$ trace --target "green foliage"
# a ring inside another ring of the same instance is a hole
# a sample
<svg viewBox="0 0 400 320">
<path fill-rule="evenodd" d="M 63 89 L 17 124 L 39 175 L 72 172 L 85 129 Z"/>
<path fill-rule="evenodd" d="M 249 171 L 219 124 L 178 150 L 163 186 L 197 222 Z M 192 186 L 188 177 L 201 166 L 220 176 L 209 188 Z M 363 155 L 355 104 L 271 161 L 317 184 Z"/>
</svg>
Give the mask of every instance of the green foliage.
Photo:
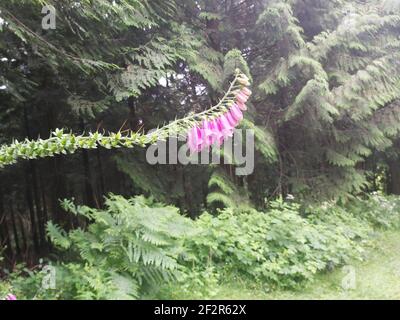
<svg viewBox="0 0 400 320">
<path fill-rule="evenodd" d="M 199 59 L 199 55 L 193 53 L 196 50 L 198 45 L 197 39 L 189 38 L 187 29 L 183 26 L 178 26 L 174 24 L 172 26 L 174 33 L 167 39 L 160 36 L 152 38 L 149 42 L 137 48 L 126 48 L 124 53 L 130 56 L 131 62 L 123 72 L 117 74 L 109 80 L 108 85 L 118 102 L 132 96 L 140 96 L 145 89 L 157 86 L 159 80 L 169 72 L 173 72 L 173 68 L 176 62 L 181 59 L 189 60 L 193 65 L 191 69 L 198 70 L 198 62 L 193 60 Z M 190 59 L 189 53 L 192 55 Z"/>
<path fill-rule="evenodd" d="M 224 69 L 224 80 L 229 80 L 230 77 L 235 74 L 235 70 L 238 69 L 242 70 L 243 73 L 251 80 L 252 80 L 250 71 L 247 63 L 243 57 L 241 51 L 237 49 L 232 49 L 234 50 L 230 50 L 225 56 L 224 61 L 223 71 Z"/>
<path fill-rule="evenodd" d="M 301 210 L 298 204 L 289 204 L 278 201 L 272 202 L 270 210 L 264 213 L 253 210 L 248 211 L 229 209 L 224 210 L 216 217 L 204 213 L 195 223 L 203 230 L 189 242 L 189 246 L 195 254 L 197 265 L 205 265 L 212 264 L 230 273 L 244 274 L 258 282 L 266 283 L 273 287 L 295 288 L 303 285 L 304 281 L 310 281 L 314 279 L 316 274 L 346 263 L 354 259 L 363 259 L 364 248 L 368 243 L 374 226 L 382 226 L 386 228 L 398 228 L 398 222 L 400 218 L 400 210 L 397 205 L 398 199 L 378 198 L 374 196 L 363 205 L 360 199 L 356 206 L 343 207 L 331 202 L 326 202 L 319 206 L 311 207 Z M 385 207 L 385 214 L 381 211 Z"/>
<path fill-rule="evenodd" d="M 222 205 L 226 207 L 233 207 L 238 203 L 235 203 L 237 192 L 238 191 L 236 187 L 229 178 L 224 172 L 215 170 L 210 177 L 208 185 L 210 192 L 207 196 L 207 204 L 210 206 L 214 204 L 218 205 Z"/>
<path fill-rule="evenodd" d="M 255 147 L 258 152 L 262 155 L 265 162 L 270 163 L 276 162 L 277 158 L 277 150 L 274 141 L 273 134 L 269 130 L 264 127 L 255 125 L 253 122 L 247 119 L 244 119 L 241 124 L 242 128 L 245 129 L 253 130 L 254 134 L 255 142 Z"/>
<path fill-rule="evenodd" d="M 343 265 L 355 259 L 365 259 L 364 250 L 369 243 L 376 227 L 397 230 L 400 226 L 400 200 L 396 197 L 373 195 L 367 200 L 355 199 L 345 205 L 326 202 L 318 206 L 301 207 L 296 203 L 277 200 L 270 204 L 270 209 L 265 212 L 259 212 L 253 209 L 225 209 L 216 216 L 205 213 L 198 219 L 194 221 L 180 215 L 176 208 L 163 205 L 142 197 L 127 199 L 117 196 L 109 196 L 104 210 L 91 209 L 84 206 L 74 206 L 71 201 L 63 201 L 63 207 L 74 214 L 82 215 L 91 221 L 86 230 L 79 229 L 65 232 L 51 224 L 47 227 L 51 241 L 63 251 L 64 261 L 55 264 L 57 272 L 57 290 L 43 290 L 40 285 L 43 278 L 42 266 L 38 266 L 36 273 L 22 267 L 9 276 L 4 290 L 12 290 L 20 296 L 31 299 L 118 299 L 141 298 L 175 298 L 183 295 L 187 298 L 207 298 L 216 293 L 215 289 L 226 274 L 233 274 L 272 288 L 299 288 L 309 281 L 313 281 L 319 273 L 331 271 L 334 267 Z"/>
<path fill-rule="evenodd" d="M 385 229 L 396 229 L 400 227 L 400 218 L 399 214 L 400 210 L 400 205 L 399 198 L 395 196 L 385 196 L 376 192 L 375 192 L 366 199 L 362 200 L 357 198 L 350 202 L 351 209 L 355 214 L 358 218 L 362 218 L 366 220 L 370 223 L 376 228 Z"/>
<path fill-rule="evenodd" d="M 160 290 L 156 295 L 150 298 L 165 299 L 187 299 L 206 299 L 216 294 L 216 289 L 222 278 L 221 270 L 217 270 L 217 266 L 210 264 L 206 266 L 189 266 L 186 270 L 179 282 L 162 285 Z"/>
<path fill-rule="evenodd" d="M 166 206 L 162 206 L 142 197 L 138 197 L 127 200 L 119 196 L 110 196 L 106 201 L 106 208 L 102 210 L 90 210 L 86 207 L 73 207 L 69 201 L 63 203 L 64 208 L 89 219 L 90 224 L 87 230 L 77 229 L 67 233 L 51 223 L 48 224 L 48 234 L 51 239 L 52 243 L 64 251 L 68 250 L 72 258 L 71 262 L 57 265 L 57 273 L 61 275 L 58 279 L 58 288 L 57 293 L 59 298 L 98 299 L 119 299 L 136 298 L 155 287 L 161 282 L 175 280 L 181 276 L 181 271 L 177 260 L 183 253 L 183 240 L 194 230 L 190 221 L 179 214 L 176 208 Z"/>
<path fill-rule="evenodd" d="M 257 110 L 262 114 L 259 118 L 270 123 L 273 130 L 280 160 L 279 168 L 283 184 L 292 192 L 314 199 L 346 197 L 351 193 L 359 192 L 365 188 L 365 175 L 358 167 L 376 150 L 385 151 L 399 135 L 397 102 L 400 97 L 399 85 L 398 42 L 399 19 L 398 11 L 390 0 L 382 6 L 376 0 L 359 3 L 344 1 L 268 1 L 255 22 L 252 37 L 247 45 L 259 48 L 268 47 L 267 52 L 257 52 L 257 57 L 251 65 L 251 72 L 258 75 L 255 84 L 260 98 L 254 103 Z"/>
<path fill-rule="evenodd" d="M 322 222 L 315 224 L 300 216 L 297 205 L 288 205 L 281 203 L 274 203 L 272 210 L 266 213 L 256 212 L 235 212 L 231 210 L 225 210 L 216 218 L 206 214 L 200 217 L 197 223 L 202 227 L 203 233 L 193 241 L 191 245 L 199 257 L 210 257 L 214 263 L 232 271 L 247 275 L 257 281 L 262 281 L 274 286 L 287 287 L 298 287 L 304 280 L 312 280 L 315 274 L 324 270 L 329 266 L 339 265 L 347 261 L 351 258 L 358 257 L 362 249 L 354 240 L 354 236 L 343 231 L 337 232 L 327 224 Z M 205 264 L 206 260 L 199 262 Z"/>
<path fill-rule="evenodd" d="M 28 268 L 22 264 L 18 264 L 14 266 L 12 272 L 6 272 L 6 277 L 4 280 L 3 285 L 6 289 L 7 293 L 12 293 L 16 296 L 18 300 L 27 299 L 34 299 L 32 300 L 41 299 L 47 299 L 52 300 L 58 297 L 57 293 L 51 290 L 44 290 L 42 287 L 42 282 L 46 273 L 42 272 L 44 266 L 42 260 L 33 268 Z M 4 296 L 0 291 L 0 297 Z M 0 286 L 1 288 L 1 281 Z"/>
</svg>

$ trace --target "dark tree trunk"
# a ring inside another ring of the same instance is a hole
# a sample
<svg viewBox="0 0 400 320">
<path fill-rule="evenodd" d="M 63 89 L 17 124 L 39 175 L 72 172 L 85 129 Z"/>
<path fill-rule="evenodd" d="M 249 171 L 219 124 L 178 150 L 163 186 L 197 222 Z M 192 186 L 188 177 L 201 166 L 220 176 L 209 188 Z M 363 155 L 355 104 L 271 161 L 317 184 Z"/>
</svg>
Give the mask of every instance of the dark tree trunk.
<svg viewBox="0 0 400 320">
<path fill-rule="evenodd" d="M 391 194 L 400 195 L 400 160 L 396 159 L 397 160 L 389 160 L 388 163 L 389 168 L 388 191 Z"/>
<path fill-rule="evenodd" d="M 43 216 L 46 223 L 49 219 L 48 213 L 47 210 L 46 194 L 46 190 L 42 175 L 40 173 L 39 178 L 39 179 L 41 194 L 41 198 L 43 206 Z"/>
<path fill-rule="evenodd" d="M 40 243 L 41 247 L 43 246 L 46 241 L 44 225 L 45 223 L 45 218 L 43 213 L 43 209 L 41 204 L 39 194 L 40 190 L 39 189 L 37 175 L 36 165 L 33 160 L 29 161 L 30 165 L 30 170 L 32 178 L 32 184 L 34 200 L 37 215 L 38 219 L 38 226 L 40 239 Z"/>
<path fill-rule="evenodd" d="M 8 226 L 6 213 L 4 209 L 4 198 L 3 191 L 4 190 L 0 189 L 0 227 L 1 245 L 5 245 L 6 246 L 5 251 L 6 256 L 11 259 L 13 255 L 13 253 L 10 236 Z"/>
<path fill-rule="evenodd" d="M 36 220 L 34 207 L 32 194 L 31 187 L 31 182 L 29 176 L 29 170 L 26 166 L 25 170 L 26 188 L 26 198 L 29 210 L 31 229 L 31 233 L 32 235 L 35 252 L 38 253 L 40 252 L 39 239 L 37 229 L 37 224 Z"/>
<path fill-rule="evenodd" d="M 24 225 L 22 215 L 18 212 L 17 217 L 18 215 L 18 221 L 21 233 L 22 247 L 24 253 L 23 256 L 24 261 L 27 261 L 28 257 L 29 248 Z"/>
<path fill-rule="evenodd" d="M 103 195 L 105 194 L 105 184 L 103 167 L 101 153 L 100 149 L 97 149 L 96 156 L 97 154 L 97 159 L 99 170 L 98 174 L 100 187 L 100 194 Z"/>
<path fill-rule="evenodd" d="M 16 221 L 13 205 L 11 201 L 10 201 L 9 205 L 11 216 L 12 225 L 14 236 L 14 240 L 16 251 L 16 255 L 19 257 L 21 257 L 21 249 L 19 241 L 19 236 Z"/>
<path fill-rule="evenodd" d="M 59 204 L 59 199 L 66 196 L 66 188 L 65 175 L 63 171 L 64 159 L 61 157 L 56 157 L 52 159 L 53 166 L 52 169 L 53 183 L 51 201 L 51 210 L 55 217 L 55 222 L 59 224 L 64 227 L 66 227 L 66 221 L 63 220 L 64 215 L 62 210 Z"/>
</svg>

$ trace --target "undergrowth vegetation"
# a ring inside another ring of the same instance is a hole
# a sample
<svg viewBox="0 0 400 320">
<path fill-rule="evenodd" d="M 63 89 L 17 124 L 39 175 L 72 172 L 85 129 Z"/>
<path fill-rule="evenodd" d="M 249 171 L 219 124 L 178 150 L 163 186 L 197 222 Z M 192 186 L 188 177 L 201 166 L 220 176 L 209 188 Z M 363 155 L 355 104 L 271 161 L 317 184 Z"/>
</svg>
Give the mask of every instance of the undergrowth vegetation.
<svg viewBox="0 0 400 320">
<path fill-rule="evenodd" d="M 235 275 L 267 286 L 271 289 L 296 289 L 311 281 L 321 272 L 327 272 L 354 259 L 364 259 L 363 253 L 376 229 L 394 229 L 400 226 L 400 199 L 374 194 L 365 199 L 355 199 L 348 203 L 340 205 L 332 202 L 326 202 L 316 206 L 302 207 L 297 203 L 278 200 L 272 202 L 266 212 L 259 212 L 253 209 L 225 209 L 214 215 L 206 212 L 194 221 L 181 215 L 175 207 L 162 205 L 142 196 L 129 199 L 112 195 L 107 199 L 105 210 L 98 210 L 83 206 L 77 206 L 71 201 L 62 201 L 63 208 L 86 222 L 88 227 L 67 231 L 49 222 L 47 232 L 58 252 L 54 264 L 56 288 L 43 288 L 44 277 L 48 274 L 41 270 L 45 264 L 37 266 L 33 271 L 18 265 L 0 286 L 1 296 L 11 291 L 25 299 L 88 299 L 193 298 L 205 298 L 213 295 L 213 290 L 226 275 Z"/>
</svg>

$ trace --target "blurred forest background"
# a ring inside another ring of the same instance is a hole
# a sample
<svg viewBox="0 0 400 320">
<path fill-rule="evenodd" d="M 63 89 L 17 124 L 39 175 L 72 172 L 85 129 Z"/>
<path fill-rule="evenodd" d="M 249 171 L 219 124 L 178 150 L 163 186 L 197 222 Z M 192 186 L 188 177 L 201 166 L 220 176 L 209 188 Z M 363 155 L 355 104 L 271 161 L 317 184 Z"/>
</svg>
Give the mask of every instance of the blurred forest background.
<svg viewBox="0 0 400 320">
<path fill-rule="evenodd" d="M 204 211 L 215 213 L 224 208 L 248 208 L 263 211 L 277 198 L 293 198 L 305 204 L 314 204 L 329 200 L 346 202 L 358 195 L 378 191 L 389 194 L 400 195 L 400 1 L 384 1 L 308 0 L 114 0 L 80 1 L 0 0 L 0 144 L 9 145 L 15 140 L 48 138 L 51 131 L 60 128 L 77 133 L 149 130 L 192 112 L 200 112 L 217 103 L 227 88 L 227 82 L 238 67 L 251 78 L 253 94 L 241 128 L 253 128 L 256 133 L 255 171 L 251 176 L 235 176 L 232 165 L 151 165 L 146 162 L 145 148 L 81 150 L 71 155 L 60 155 L 37 160 L 26 160 L 0 168 L 0 241 L 7 266 L 21 260 L 31 265 L 54 250 L 47 238 L 46 225 L 50 220 L 68 231 L 87 226 L 87 221 L 65 212 L 60 200 L 73 198 L 75 203 L 101 210 L 105 207 L 105 196 L 110 193 L 129 197 L 142 195 L 178 208 L 182 214 L 196 219 Z M 56 10 L 56 29 L 42 29 L 42 7 L 51 4 Z"/>
</svg>

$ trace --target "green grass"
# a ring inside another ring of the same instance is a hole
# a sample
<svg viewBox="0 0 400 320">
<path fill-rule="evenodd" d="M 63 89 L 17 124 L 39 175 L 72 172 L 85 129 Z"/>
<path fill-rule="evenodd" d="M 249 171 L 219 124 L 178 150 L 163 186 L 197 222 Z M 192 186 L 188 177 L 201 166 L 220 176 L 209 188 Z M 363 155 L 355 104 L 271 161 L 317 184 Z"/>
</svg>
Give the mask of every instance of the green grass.
<svg viewBox="0 0 400 320">
<path fill-rule="evenodd" d="M 366 256 L 366 260 L 362 262 L 358 261 L 351 264 L 352 269 L 355 273 L 355 287 L 352 289 L 344 289 L 342 286 L 342 281 L 345 276 L 349 274 L 346 268 L 337 269 L 332 272 L 328 272 L 320 275 L 311 283 L 307 285 L 302 289 L 295 291 L 269 291 L 267 287 L 259 284 L 253 284 L 246 280 L 235 277 L 229 278 L 217 288 L 215 295 L 210 299 L 265 299 L 269 300 L 282 299 L 304 299 L 308 300 L 323 299 L 400 299 L 400 232 L 386 232 L 379 235 L 375 242 L 374 246 L 368 249 Z"/>
</svg>

